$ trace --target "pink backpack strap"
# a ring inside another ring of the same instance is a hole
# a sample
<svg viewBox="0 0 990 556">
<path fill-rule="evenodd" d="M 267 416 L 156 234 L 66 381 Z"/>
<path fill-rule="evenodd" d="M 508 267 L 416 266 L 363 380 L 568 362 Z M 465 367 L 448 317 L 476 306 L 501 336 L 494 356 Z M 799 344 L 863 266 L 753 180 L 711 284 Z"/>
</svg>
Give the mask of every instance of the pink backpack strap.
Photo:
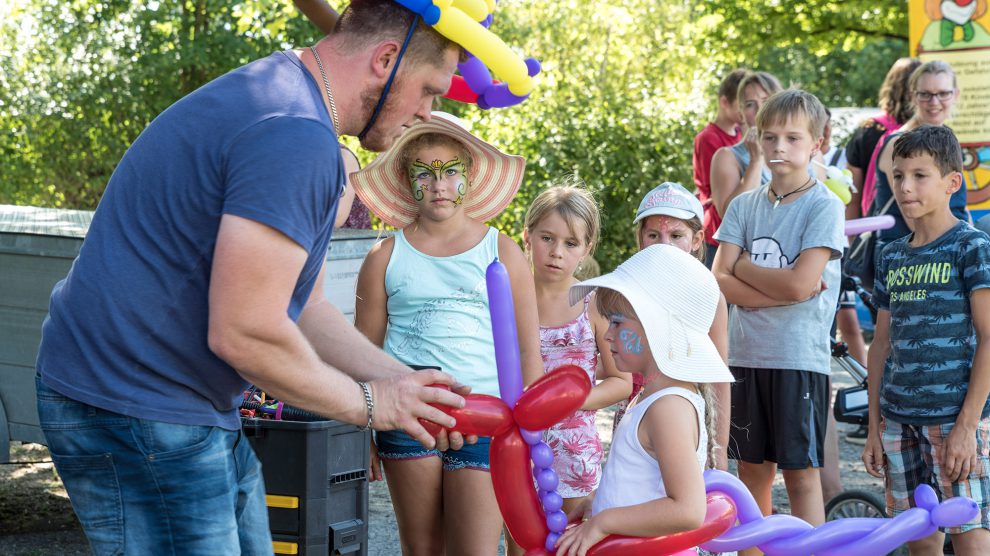
<svg viewBox="0 0 990 556">
<path fill-rule="evenodd" d="M 873 119 L 878 123 L 884 126 L 886 130 L 879 139 L 871 156 L 870 161 L 867 167 L 864 171 L 864 181 L 862 189 L 861 203 L 862 215 L 866 217 L 876 193 L 875 190 L 877 166 L 877 161 L 884 144 L 886 137 L 898 130 L 900 126 L 894 118 L 886 113 Z"/>
</svg>

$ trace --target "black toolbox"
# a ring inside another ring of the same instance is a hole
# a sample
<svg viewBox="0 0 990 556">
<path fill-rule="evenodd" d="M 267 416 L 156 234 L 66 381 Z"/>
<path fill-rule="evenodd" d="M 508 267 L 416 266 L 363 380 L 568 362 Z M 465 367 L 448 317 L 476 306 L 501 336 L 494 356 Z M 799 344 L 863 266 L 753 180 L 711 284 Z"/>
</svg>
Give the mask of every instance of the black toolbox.
<svg viewBox="0 0 990 556">
<path fill-rule="evenodd" d="M 335 421 L 295 421 L 242 418 L 242 428 L 262 464 L 271 532 L 275 554 L 302 555 L 347 555 L 366 556 L 368 552 L 368 471 L 370 448 L 370 431 L 362 431 L 352 425 Z"/>
</svg>

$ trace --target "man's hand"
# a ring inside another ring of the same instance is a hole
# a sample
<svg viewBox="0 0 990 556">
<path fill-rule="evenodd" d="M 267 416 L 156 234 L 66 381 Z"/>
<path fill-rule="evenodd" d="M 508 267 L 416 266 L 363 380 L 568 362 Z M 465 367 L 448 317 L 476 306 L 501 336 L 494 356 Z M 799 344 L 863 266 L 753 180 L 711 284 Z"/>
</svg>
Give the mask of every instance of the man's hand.
<svg viewBox="0 0 990 556">
<path fill-rule="evenodd" d="M 434 388 L 427 386 L 433 384 L 444 384 L 453 387 L 456 383 L 454 376 L 435 370 L 424 370 L 370 382 L 374 403 L 374 418 L 373 427 L 377 430 L 390 430 L 401 429 L 417 440 L 426 448 L 434 448 L 436 441 L 417 420 L 421 418 L 435 423 L 445 428 L 453 427 L 456 422 L 454 418 L 429 404 L 437 404 L 460 408 L 464 406 L 464 398 L 457 393 L 440 388 Z"/>
<path fill-rule="evenodd" d="M 956 482 L 965 479 L 978 464 L 976 434 L 975 428 L 963 425 L 957 422 L 948 436 L 944 444 L 940 449 L 944 477 L 952 482 Z"/>
</svg>

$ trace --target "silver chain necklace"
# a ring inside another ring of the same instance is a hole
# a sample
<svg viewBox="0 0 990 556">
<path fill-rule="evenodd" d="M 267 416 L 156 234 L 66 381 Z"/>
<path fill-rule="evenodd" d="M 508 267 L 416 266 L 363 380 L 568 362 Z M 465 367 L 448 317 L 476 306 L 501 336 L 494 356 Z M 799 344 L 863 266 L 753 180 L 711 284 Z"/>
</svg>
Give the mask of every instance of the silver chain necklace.
<svg viewBox="0 0 990 556">
<path fill-rule="evenodd" d="M 311 46 L 310 49 L 314 56 L 316 61 L 324 84 L 327 97 L 330 105 L 333 123 L 335 134 L 339 136 L 340 132 L 339 119 L 330 84 L 320 57 L 314 46 Z"/>
</svg>

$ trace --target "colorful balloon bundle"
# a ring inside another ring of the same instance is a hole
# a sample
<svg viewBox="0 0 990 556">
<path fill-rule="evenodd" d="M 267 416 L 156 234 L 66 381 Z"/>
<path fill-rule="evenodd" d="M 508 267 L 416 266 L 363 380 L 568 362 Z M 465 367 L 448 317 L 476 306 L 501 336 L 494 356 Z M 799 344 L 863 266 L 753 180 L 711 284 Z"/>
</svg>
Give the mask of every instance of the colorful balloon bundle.
<svg viewBox="0 0 990 556">
<path fill-rule="evenodd" d="M 500 394 L 505 403 L 520 410 L 516 420 L 522 428 L 518 432 L 528 447 L 533 464 L 532 473 L 539 490 L 538 498 L 545 517 L 547 532 L 541 530 L 543 545 L 550 551 L 567 525 L 567 515 L 562 511 L 563 499 L 556 491 L 560 479 L 552 468 L 553 451 L 542 439 L 542 430 L 570 415 L 584 403 L 591 386 L 583 370 L 574 366 L 562 367 L 544 376 L 523 394 L 521 367 L 513 299 L 506 267 L 496 259 L 487 268 L 486 277 Z M 551 389 L 555 392 L 546 392 L 550 397 L 538 403 L 553 409 L 528 409 L 528 404 L 520 404 L 522 396 L 531 396 L 535 389 Z M 581 394 L 573 396 L 558 390 L 569 382 L 575 382 Z M 520 546 L 529 547 L 517 538 L 512 525 L 506 517 L 508 529 Z M 558 375 L 562 378 L 553 379 L 554 388 L 538 385 Z M 511 500 L 509 496 L 500 496 L 496 487 L 496 496 L 505 516 L 502 499 Z M 549 418 L 559 413 L 559 419 Z M 531 480 L 528 491 L 533 491 Z"/>
<path fill-rule="evenodd" d="M 533 79 L 541 70 L 540 63 L 534 58 L 523 59 L 512 51 L 500 38 L 487 29 L 491 23 L 496 0 L 395 0 L 401 5 L 421 16 L 425 22 L 449 39 L 462 46 L 468 53 L 467 60 L 457 66 L 461 76 L 455 76 L 446 98 L 468 103 L 475 103 L 482 109 L 511 106 L 520 103 L 528 97 L 533 87 Z M 489 68 L 504 82 L 493 81 Z"/>
<path fill-rule="evenodd" d="M 940 527 L 951 527 L 964 524 L 979 514 L 979 508 L 972 499 L 965 497 L 952 498 L 940 503 L 934 490 L 929 485 L 920 485 L 914 492 L 917 506 L 892 519 L 878 518 L 850 518 L 831 521 L 816 528 L 793 516 L 780 514 L 764 517 L 747 489 L 739 479 L 722 471 L 709 470 L 705 472 L 706 488 L 709 492 L 721 492 L 731 497 L 737 509 L 739 524 L 717 538 L 699 545 L 707 551 L 726 552 L 741 550 L 755 546 L 770 556 L 792 556 L 814 554 L 818 556 L 874 556 L 888 553 L 907 542 L 924 538 L 932 534 Z"/>
</svg>

